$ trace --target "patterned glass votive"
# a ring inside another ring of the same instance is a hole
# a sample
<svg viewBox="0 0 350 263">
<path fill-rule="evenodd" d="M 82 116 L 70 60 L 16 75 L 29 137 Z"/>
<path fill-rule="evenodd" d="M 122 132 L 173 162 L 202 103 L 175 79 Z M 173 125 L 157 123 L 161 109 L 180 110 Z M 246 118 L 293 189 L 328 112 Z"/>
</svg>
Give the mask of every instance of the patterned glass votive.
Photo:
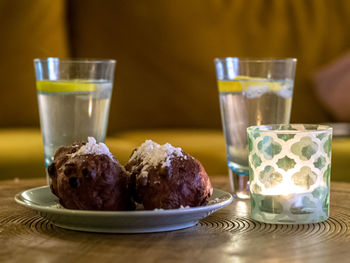
<svg viewBox="0 0 350 263">
<path fill-rule="evenodd" d="M 332 128 L 324 125 L 299 124 L 254 126 L 248 128 L 250 192 L 251 208 L 251 219 L 267 223 L 292 224 L 299 224 L 320 222 L 326 220 L 329 216 L 329 205 L 331 158 Z"/>
</svg>

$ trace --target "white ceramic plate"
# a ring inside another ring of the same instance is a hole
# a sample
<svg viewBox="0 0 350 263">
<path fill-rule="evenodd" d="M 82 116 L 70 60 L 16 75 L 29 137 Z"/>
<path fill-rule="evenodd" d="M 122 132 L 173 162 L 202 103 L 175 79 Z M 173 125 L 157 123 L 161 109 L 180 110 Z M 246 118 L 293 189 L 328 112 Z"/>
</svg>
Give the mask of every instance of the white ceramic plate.
<svg viewBox="0 0 350 263">
<path fill-rule="evenodd" d="M 139 233 L 169 231 L 181 229 L 193 226 L 197 224 L 199 220 L 208 216 L 219 209 L 231 203 L 232 199 L 231 194 L 215 188 L 209 203 L 205 206 L 165 210 L 147 210 L 125 211 L 94 211 L 65 209 L 60 206 L 57 197 L 51 193 L 49 186 L 44 186 L 27 190 L 20 193 L 15 196 L 15 201 L 20 204 L 36 211 L 43 217 L 49 220 L 57 226 L 68 229 L 75 230 L 93 232 L 120 233 Z"/>
</svg>

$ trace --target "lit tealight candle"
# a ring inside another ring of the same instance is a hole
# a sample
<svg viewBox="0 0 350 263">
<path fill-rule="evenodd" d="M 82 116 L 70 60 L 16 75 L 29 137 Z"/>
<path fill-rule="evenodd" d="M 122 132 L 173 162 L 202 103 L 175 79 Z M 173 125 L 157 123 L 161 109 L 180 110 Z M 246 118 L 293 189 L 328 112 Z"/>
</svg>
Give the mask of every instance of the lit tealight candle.
<svg viewBox="0 0 350 263">
<path fill-rule="evenodd" d="M 332 128 L 324 125 L 315 125 L 297 124 L 281 125 L 252 126 L 248 128 L 249 152 L 249 164 L 251 211 L 251 217 L 256 220 L 267 223 L 296 224 L 320 222 L 326 220 L 329 215 L 329 192 L 331 161 Z"/>
</svg>

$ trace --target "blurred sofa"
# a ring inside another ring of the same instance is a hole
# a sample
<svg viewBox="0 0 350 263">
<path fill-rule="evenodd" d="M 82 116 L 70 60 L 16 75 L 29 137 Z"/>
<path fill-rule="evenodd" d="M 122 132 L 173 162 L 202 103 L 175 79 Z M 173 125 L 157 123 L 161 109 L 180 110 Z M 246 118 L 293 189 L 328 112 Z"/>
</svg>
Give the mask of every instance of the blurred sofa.
<svg viewBox="0 0 350 263">
<path fill-rule="evenodd" d="M 115 83 L 110 114 L 107 144 L 122 163 L 126 162 L 132 150 L 149 137 L 161 143 L 169 142 L 182 147 L 202 161 L 210 175 L 227 174 L 225 147 L 221 124 L 213 61 L 215 57 L 237 56 L 242 57 L 298 57 L 291 122 L 320 123 L 336 121 L 318 99 L 312 81 L 313 73 L 350 50 L 350 2 L 346 0 L 329 1 L 325 0 L 231 0 L 188 1 L 184 0 L 113 1 L 103 0 L 2 0 L 0 4 L 0 69 L 1 85 L 0 108 L 0 179 L 22 177 L 44 176 L 43 155 L 33 67 L 33 57 L 72 57 L 113 58 L 117 60 Z M 350 156 L 350 139 L 340 138 L 333 141 L 333 161 L 332 180 L 350 181 L 347 163 Z"/>
</svg>

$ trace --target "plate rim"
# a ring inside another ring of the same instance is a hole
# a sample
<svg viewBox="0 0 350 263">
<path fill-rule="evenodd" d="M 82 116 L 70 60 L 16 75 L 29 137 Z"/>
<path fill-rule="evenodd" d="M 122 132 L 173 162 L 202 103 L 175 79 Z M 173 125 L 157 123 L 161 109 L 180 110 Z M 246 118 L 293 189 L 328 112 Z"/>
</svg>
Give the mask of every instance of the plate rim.
<svg viewBox="0 0 350 263">
<path fill-rule="evenodd" d="M 26 192 L 49 188 L 49 185 L 37 187 L 27 189 L 16 194 L 14 197 L 15 202 L 21 205 L 36 211 L 47 213 L 53 213 L 68 216 L 95 216 L 99 217 L 114 216 L 125 216 L 129 217 L 136 216 L 134 217 L 145 216 L 155 216 L 155 214 L 160 216 L 164 215 L 171 215 L 188 214 L 201 212 L 208 211 L 215 211 L 228 205 L 233 201 L 233 197 L 230 193 L 223 190 L 217 188 L 213 188 L 213 192 L 216 191 L 223 193 L 221 194 L 228 196 L 224 200 L 203 206 L 192 207 L 188 208 L 169 209 L 149 210 L 143 210 L 121 211 L 109 211 L 87 210 L 78 210 L 62 208 L 58 208 L 47 206 L 43 206 L 39 204 L 32 203 L 32 201 L 27 199 L 22 196 Z"/>
</svg>

